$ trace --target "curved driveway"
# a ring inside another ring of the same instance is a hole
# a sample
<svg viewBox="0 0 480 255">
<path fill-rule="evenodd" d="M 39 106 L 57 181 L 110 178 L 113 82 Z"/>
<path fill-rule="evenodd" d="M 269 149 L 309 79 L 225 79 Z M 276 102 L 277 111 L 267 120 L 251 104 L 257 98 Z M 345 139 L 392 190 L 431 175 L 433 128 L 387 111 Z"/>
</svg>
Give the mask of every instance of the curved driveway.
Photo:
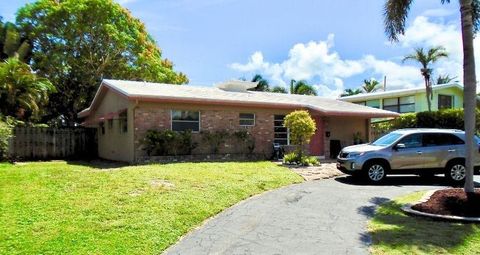
<svg viewBox="0 0 480 255">
<path fill-rule="evenodd" d="M 335 179 L 307 182 L 286 187 L 259 195 L 246 200 L 226 210 L 208 221 L 202 226 L 188 234 L 164 253 L 169 254 L 368 254 L 368 246 L 370 242 L 370 238 L 366 231 L 367 222 L 377 205 L 397 196 L 414 191 L 437 188 L 444 183 L 441 177 L 437 177 L 429 182 L 417 177 L 389 177 L 385 185 L 377 186 L 362 184 L 350 177 L 339 177 Z"/>
</svg>

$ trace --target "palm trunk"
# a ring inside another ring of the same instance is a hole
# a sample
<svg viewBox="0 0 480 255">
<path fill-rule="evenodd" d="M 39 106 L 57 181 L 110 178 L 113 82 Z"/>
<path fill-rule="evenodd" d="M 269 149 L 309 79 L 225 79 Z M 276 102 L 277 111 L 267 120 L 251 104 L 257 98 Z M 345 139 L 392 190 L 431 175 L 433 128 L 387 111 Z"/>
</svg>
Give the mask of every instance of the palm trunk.
<svg viewBox="0 0 480 255">
<path fill-rule="evenodd" d="M 466 170 L 466 180 L 464 190 L 467 194 L 474 192 L 473 172 L 475 155 L 475 142 L 474 138 L 475 130 L 475 118 L 476 96 L 476 85 L 475 62 L 474 56 L 473 35 L 472 4 L 472 0 L 460 0 L 461 21 L 462 29 L 463 52 L 464 58 L 463 62 L 464 88 L 464 102 L 465 106 L 464 113 L 466 139 L 466 158 L 465 162 Z"/>
<path fill-rule="evenodd" d="M 430 92 L 431 94 L 428 82 L 428 80 L 425 76 L 425 80 L 426 96 L 428 108 L 428 111 L 431 112 L 431 103 Z"/>
</svg>

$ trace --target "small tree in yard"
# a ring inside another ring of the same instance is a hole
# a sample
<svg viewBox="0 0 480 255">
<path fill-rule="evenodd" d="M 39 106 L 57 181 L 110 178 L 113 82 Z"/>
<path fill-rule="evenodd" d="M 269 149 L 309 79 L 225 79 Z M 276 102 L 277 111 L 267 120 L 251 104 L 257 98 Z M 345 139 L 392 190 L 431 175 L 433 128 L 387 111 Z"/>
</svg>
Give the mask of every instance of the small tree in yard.
<svg viewBox="0 0 480 255">
<path fill-rule="evenodd" d="M 290 135 L 290 139 L 293 144 L 298 145 L 297 149 L 299 158 L 303 156 L 304 145 L 309 143 L 311 138 L 314 134 L 316 130 L 316 124 L 314 120 L 313 120 L 308 112 L 304 110 L 299 110 L 291 113 L 286 116 L 284 120 L 284 126 L 289 129 Z"/>
</svg>

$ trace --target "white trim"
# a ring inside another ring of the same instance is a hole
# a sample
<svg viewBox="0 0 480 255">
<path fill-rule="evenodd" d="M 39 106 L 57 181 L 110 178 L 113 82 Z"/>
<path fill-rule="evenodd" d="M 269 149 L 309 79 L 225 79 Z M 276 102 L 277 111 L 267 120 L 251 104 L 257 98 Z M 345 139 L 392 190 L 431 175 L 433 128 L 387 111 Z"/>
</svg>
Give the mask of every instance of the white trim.
<svg viewBox="0 0 480 255">
<path fill-rule="evenodd" d="M 255 126 L 256 122 L 256 114 L 254 113 L 239 112 L 239 126 L 242 127 L 251 127 Z M 240 121 L 245 120 L 252 120 L 252 119 L 242 118 L 240 118 L 240 114 L 253 114 L 253 120 L 253 125 L 242 125 L 241 126 Z"/>
</svg>

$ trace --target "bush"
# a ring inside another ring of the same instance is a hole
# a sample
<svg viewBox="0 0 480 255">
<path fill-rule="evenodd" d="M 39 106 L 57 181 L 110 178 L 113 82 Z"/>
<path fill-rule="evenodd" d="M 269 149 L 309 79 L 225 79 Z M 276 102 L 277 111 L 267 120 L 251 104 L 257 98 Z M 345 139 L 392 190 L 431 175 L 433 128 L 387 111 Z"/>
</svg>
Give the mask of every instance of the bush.
<svg viewBox="0 0 480 255">
<path fill-rule="evenodd" d="M 300 157 L 303 155 L 303 149 L 304 151 L 303 145 L 310 143 L 310 139 L 314 134 L 316 130 L 316 124 L 314 120 L 313 120 L 308 112 L 304 110 L 299 110 L 290 113 L 285 117 L 284 122 L 284 126 L 288 128 L 290 132 L 290 137 L 292 144 L 298 145 L 298 153 Z"/>
<path fill-rule="evenodd" d="M 191 154 L 192 150 L 196 148 L 197 144 L 192 141 L 192 135 L 191 131 L 175 132 L 176 131 L 166 130 L 159 131 L 157 130 L 148 130 L 144 139 L 145 149 L 148 155 L 156 156 L 183 155 L 187 155 Z"/>
<path fill-rule="evenodd" d="M 292 153 L 285 154 L 283 159 L 283 163 L 286 164 L 293 164 L 298 165 L 309 166 L 318 165 L 319 163 L 318 159 L 316 157 L 312 156 L 304 156 L 306 155 L 300 156 L 298 153 L 294 152 L 290 152 Z"/>
<path fill-rule="evenodd" d="M 8 146 L 9 140 L 12 136 L 12 132 L 13 126 L 12 126 L 1 120 L 0 121 L 0 161 L 7 159 L 8 155 Z"/>
<path fill-rule="evenodd" d="M 207 131 L 202 131 L 201 133 L 202 137 L 202 141 L 208 143 L 210 147 L 211 151 L 211 153 L 215 154 L 219 153 L 220 147 L 220 145 L 225 143 L 226 139 L 229 137 L 229 133 L 226 131 L 221 130 L 223 131 L 215 131 L 211 132 Z"/>
<path fill-rule="evenodd" d="M 397 129 L 410 128 L 438 128 L 455 129 L 464 130 L 464 113 L 463 109 L 448 109 L 439 111 L 412 113 L 403 114 L 391 121 L 371 124 L 375 133 L 381 135 Z M 480 130 L 480 111 L 477 110 L 476 115 L 476 128 L 478 134 Z"/>
<path fill-rule="evenodd" d="M 253 153 L 256 145 L 254 137 L 246 130 L 241 130 L 233 133 L 233 137 L 240 143 L 244 143 L 244 147 L 245 146 L 248 153 L 251 154 Z"/>
</svg>

